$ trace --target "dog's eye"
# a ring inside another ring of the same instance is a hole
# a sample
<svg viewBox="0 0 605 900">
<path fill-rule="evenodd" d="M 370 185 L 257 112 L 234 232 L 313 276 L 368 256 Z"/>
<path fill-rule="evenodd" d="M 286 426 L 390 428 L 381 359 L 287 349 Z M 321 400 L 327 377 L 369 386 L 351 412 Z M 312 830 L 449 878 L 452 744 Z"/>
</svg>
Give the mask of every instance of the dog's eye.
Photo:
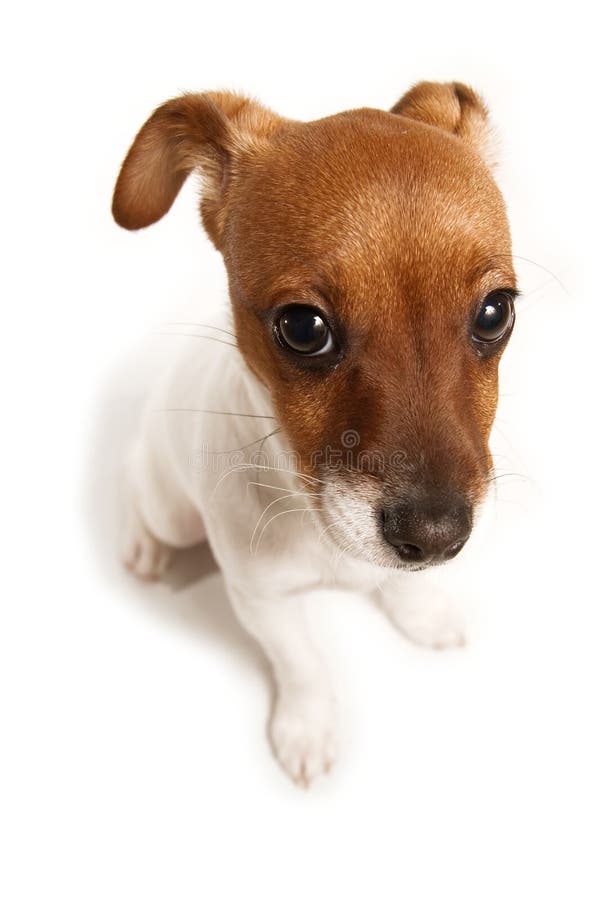
<svg viewBox="0 0 605 900">
<path fill-rule="evenodd" d="M 477 313 L 473 324 L 472 333 L 473 340 L 481 344 L 492 344 L 501 340 L 511 329 L 514 322 L 514 315 L 513 294 L 505 291 L 494 291 L 484 299 Z"/>
<path fill-rule="evenodd" d="M 334 349 L 334 339 L 330 328 L 323 317 L 314 307 L 299 304 L 295 304 L 286 308 L 279 317 L 275 326 L 277 338 L 284 347 L 298 354 L 305 356 L 314 356 L 326 354 Z"/>
</svg>

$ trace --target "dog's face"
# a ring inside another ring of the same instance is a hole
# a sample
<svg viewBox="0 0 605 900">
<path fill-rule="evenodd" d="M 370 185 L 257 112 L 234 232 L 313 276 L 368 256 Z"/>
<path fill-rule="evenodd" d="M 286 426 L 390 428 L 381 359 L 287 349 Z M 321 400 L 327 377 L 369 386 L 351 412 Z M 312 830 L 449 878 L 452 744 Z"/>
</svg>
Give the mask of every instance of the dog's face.
<svg viewBox="0 0 605 900">
<path fill-rule="evenodd" d="M 486 134 L 486 111 L 476 96 L 463 86 L 422 84 L 405 96 L 391 113 L 362 109 L 310 123 L 289 122 L 233 95 L 192 95 L 162 106 L 144 126 L 123 166 L 114 201 L 116 219 L 128 227 L 140 227 L 158 219 L 169 207 L 189 169 L 201 167 L 210 186 L 201 206 L 205 226 L 226 260 L 239 347 L 250 367 L 271 391 L 278 418 L 318 500 L 327 535 L 357 556 L 385 565 L 418 568 L 449 559 L 459 551 L 470 534 L 474 509 L 486 492 L 491 466 L 488 439 L 496 407 L 498 361 L 513 326 L 515 282 L 504 202 L 481 155 Z"/>
</svg>

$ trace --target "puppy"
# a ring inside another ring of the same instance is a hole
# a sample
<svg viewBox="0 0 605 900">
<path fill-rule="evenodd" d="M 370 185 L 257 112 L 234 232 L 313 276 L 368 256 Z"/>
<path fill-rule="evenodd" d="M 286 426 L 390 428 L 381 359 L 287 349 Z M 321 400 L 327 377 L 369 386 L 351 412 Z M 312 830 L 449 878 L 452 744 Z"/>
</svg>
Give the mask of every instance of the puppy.
<svg viewBox="0 0 605 900">
<path fill-rule="evenodd" d="M 373 594 L 397 627 L 412 641 L 441 648 L 463 643 L 463 628 L 451 606 L 439 596 L 420 594 L 416 572 L 450 559 L 462 550 L 490 481 L 491 461 L 488 440 L 497 404 L 499 359 L 513 329 L 516 284 L 505 205 L 490 171 L 490 131 L 486 106 L 474 92 L 462 84 L 419 83 L 388 112 L 363 108 L 307 123 L 282 118 L 252 100 L 230 93 L 188 94 L 161 105 L 141 128 L 121 168 L 113 200 L 114 219 L 127 230 L 149 226 L 167 213 L 187 176 L 195 170 L 202 174 L 201 221 L 226 265 L 233 318 L 195 328 L 183 354 L 150 399 L 129 463 L 124 559 L 143 578 L 159 577 L 174 549 L 209 539 L 237 617 L 261 645 L 273 668 L 277 690 L 269 734 L 278 760 L 294 780 L 305 785 L 332 765 L 336 752 L 333 697 L 325 666 L 309 635 L 305 617 L 306 602 L 334 586 Z"/>
</svg>

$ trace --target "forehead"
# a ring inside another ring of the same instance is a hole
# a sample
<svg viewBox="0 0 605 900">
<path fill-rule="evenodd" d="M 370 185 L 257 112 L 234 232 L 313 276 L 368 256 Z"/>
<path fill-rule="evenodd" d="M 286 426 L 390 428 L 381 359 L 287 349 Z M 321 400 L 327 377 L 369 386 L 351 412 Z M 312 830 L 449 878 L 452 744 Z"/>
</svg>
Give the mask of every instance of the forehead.
<svg viewBox="0 0 605 900">
<path fill-rule="evenodd" d="M 233 188 L 233 197 L 227 222 L 225 258 L 234 281 L 251 302 L 270 304 L 272 295 L 308 284 L 341 295 L 354 292 L 360 300 L 368 293 L 376 303 L 377 292 L 418 297 L 445 290 L 466 294 L 487 278 L 498 276 L 513 282 L 508 226 L 503 199 L 485 164 L 455 136 L 407 118 L 374 110 L 358 110 L 310 123 L 291 123 L 260 151 L 242 161 Z"/>
</svg>

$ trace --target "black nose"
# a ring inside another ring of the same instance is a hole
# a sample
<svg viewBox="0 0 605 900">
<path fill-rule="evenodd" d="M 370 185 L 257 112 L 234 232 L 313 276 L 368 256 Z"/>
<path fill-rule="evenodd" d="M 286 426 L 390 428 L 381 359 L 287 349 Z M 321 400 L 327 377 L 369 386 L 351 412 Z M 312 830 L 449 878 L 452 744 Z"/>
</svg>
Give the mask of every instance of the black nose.
<svg viewBox="0 0 605 900">
<path fill-rule="evenodd" d="M 387 542 L 396 548 L 400 557 L 407 562 L 423 563 L 444 561 L 452 558 L 460 551 L 470 535 L 472 525 L 471 512 L 468 504 L 460 496 L 447 498 L 440 497 L 435 500 L 427 499 L 415 502 L 409 501 L 382 510 L 383 533 Z"/>
</svg>

